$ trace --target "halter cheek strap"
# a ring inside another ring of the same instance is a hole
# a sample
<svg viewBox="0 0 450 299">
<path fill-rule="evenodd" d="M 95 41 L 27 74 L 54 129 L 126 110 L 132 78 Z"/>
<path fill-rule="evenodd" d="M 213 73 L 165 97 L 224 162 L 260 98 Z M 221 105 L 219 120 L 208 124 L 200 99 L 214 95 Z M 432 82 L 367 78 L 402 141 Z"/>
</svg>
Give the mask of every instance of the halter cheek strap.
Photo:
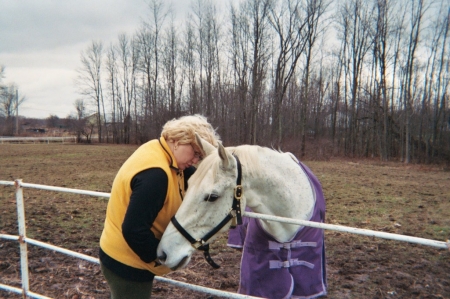
<svg viewBox="0 0 450 299">
<path fill-rule="evenodd" d="M 231 219 L 232 223 L 230 226 L 234 228 L 237 224 L 242 224 L 242 218 L 241 205 L 240 201 L 242 197 L 243 193 L 243 189 L 241 184 L 242 176 L 242 169 L 241 164 L 237 156 L 233 154 L 236 160 L 237 164 L 237 171 L 238 173 L 236 182 L 236 186 L 234 189 L 234 194 L 232 208 L 222 221 L 204 236 L 199 239 L 194 239 L 180 224 L 177 220 L 175 216 L 172 217 L 171 222 L 175 227 L 191 244 L 195 249 L 201 250 L 204 252 L 204 256 L 206 260 L 212 267 L 216 269 L 221 267 L 213 261 L 209 253 L 209 245 L 207 242 L 210 238 L 220 231 Z"/>
<path fill-rule="evenodd" d="M 232 211 L 236 212 L 236 217 L 233 217 L 231 226 L 232 228 L 236 227 L 237 224 L 241 225 L 242 223 L 241 203 L 241 199 L 243 194 L 243 188 L 241 183 L 242 177 L 242 169 L 240 161 L 238 157 L 234 154 L 232 155 L 236 158 L 237 166 L 237 171 L 238 173 L 236 182 L 236 186 L 234 189 L 234 195 L 232 207 Z"/>
<path fill-rule="evenodd" d="M 173 224 L 182 235 L 190 242 L 192 246 L 198 250 L 204 251 L 203 252 L 205 260 L 209 263 L 207 264 L 211 265 L 214 269 L 216 269 L 220 268 L 220 265 L 216 264 L 212 259 L 209 252 L 209 245 L 204 239 L 206 236 L 202 239 L 195 240 L 179 223 L 176 219 L 174 215 L 171 221 Z"/>
</svg>

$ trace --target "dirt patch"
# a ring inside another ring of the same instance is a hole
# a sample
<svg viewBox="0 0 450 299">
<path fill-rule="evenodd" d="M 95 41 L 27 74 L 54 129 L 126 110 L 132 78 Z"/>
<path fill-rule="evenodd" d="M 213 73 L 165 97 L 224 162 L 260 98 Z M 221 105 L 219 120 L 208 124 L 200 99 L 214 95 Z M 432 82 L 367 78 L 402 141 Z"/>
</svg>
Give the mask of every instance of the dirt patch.
<svg viewBox="0 0 450 299">
<path fill-rule="evenodd" d="M 437 167 L 428 167 L 395 163 L 382 163 L 370 160 L 359 161 L 333 160 L 328 162 L 305 161 L 321 181 L 327 202 L 327 223 L 344 225 L 444 241 L 450 238 L 450 174 Z M 326 231 L 326 241 L 328 284 L 328 298 L 450 298 L 450 251 L 431 247 L 331 231 Z M 52 144 L 0 144 L 0 180 L 10 181 L 21 178 L 24 182 L 105 192 L 109 192 L 115 174 L 127 157 L 135 150 L 136 146 Z M 107 199 L 87 196 L 24 188 L 27 237 L 96 257 L 98 256 L 98 240 L 102 230 Z M 109 298 L 109 290 L 102 276 L 98 265 L 28 244 L 29 255 L 30 291 L 54 298 Z M 212 244 L 212 258 L 223 267 L 216 271 L 207 265 L 200 253 L 194 255 L 188 268 L 172 273 L 166 277 L 211 288 L 236 292 L 238 286 L 240 253 L 225 246 L 226 234 Z M 19 247 L 17 242 L 0 239 L 0 283 L 16 287 L 21 287 Z M 0 234 L 18 235 L 16 205 L 13 187 L 0 185 Z M 216 298 L 207 294 L 191 291 L 156 281 L 154 285 L 153 298 Z M 18 294 L 0 291 L 0 298 L 23 298 Z"/>
</svg>

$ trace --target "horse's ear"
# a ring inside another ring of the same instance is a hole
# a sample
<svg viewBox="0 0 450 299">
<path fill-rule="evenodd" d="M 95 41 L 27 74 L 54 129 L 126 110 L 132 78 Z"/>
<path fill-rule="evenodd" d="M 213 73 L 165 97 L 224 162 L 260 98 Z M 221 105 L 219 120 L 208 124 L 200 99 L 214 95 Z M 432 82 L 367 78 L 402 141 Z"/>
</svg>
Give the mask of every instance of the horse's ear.
<svg viewBox="0 0 450 299">
<path fill-rule="evenodd" d="M 207 156 L 212 153 L 212 152 L 216 150 L 216 147 L 215 147 L 208 142 L 202 138 L 196 133 L 195 134 L 197 142 L 197 143 L 201 148 L 205 154 L 205 156 Z"/>
<path fill-rule="evenodd" d="M 230 163 L 231 162 L 234 160 L 232 156 L 227 152 L 221 143 L 219 143 L 218 150 L 219 157 L 220 157 L 222 161 L 223 169 L 226 169 L 230 167 L 231 166 Z"/>
<path fill-rule="evenodd" d="M 218 150 L 219 157 L 220 157 L 222 161 L 223 167 L 225 170 L 228 167 L 229 163 L 229 162 L 225 149 L 221 143 L 219 143 Z"/>
</svg>

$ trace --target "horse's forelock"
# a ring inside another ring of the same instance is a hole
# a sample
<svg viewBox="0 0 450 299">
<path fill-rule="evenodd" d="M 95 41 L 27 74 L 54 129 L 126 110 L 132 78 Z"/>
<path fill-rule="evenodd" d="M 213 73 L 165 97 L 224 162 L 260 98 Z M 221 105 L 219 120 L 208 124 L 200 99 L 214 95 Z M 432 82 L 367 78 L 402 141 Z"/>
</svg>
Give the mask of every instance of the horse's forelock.
<svg viewBox="0 0 450 299">
<path fill-rule="evenodd" d="M 218 168 L 217 164 L 219 163 L 220 159 L 215 159 L 214 156 L 207 156 L 201 163 L 200 167 L 196 170 L 195 175 L 191 177 L 191 182 L 190 180 L 189 185 L 195 186 L 199 186 L 200 182 L 204 179 L 210 169 L 214 170 L 212 174 L 212 179 L 215 179 L 217 175 L 217 168 Z"/>
</svg>

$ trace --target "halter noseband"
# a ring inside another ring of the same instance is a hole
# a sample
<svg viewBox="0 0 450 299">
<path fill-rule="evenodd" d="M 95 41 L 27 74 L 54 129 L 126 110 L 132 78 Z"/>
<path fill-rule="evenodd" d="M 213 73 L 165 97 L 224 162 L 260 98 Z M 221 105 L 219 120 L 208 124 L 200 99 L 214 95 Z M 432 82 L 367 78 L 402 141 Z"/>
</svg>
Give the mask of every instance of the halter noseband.
<svg viewBox="0 0 450 299">
<path fill-rule="evenodd" d="M 209 253 L 209 245 L 207 242 L 210 238 L 220 231 L 231 219 L 232 223 L 230 226 L 234 228 L 237 224 L 242 224 L 242 217 L 240 200 L 241 200 L 243 193 L 241 182 L 242 178 L 242 169 L 241 164 L 237 156 L 233 154 L 234 158 L 236 159 L 237 165 L 237 171 L 238 173 L 236 182 L 236 186 L 234 189 L 234 193 L 232 207 L 230 211 L 221 222 L 210 231 L 201 238 L 199 239 L 194 239 L 180 224 L 173 215 L 171 221 L 175 227 L 191 244 L 195 249 L 204 251 L 204 256 L 206 260 L 212 267 L 216 269 L 221 267 L 213 261 Z"/>
</svg>

